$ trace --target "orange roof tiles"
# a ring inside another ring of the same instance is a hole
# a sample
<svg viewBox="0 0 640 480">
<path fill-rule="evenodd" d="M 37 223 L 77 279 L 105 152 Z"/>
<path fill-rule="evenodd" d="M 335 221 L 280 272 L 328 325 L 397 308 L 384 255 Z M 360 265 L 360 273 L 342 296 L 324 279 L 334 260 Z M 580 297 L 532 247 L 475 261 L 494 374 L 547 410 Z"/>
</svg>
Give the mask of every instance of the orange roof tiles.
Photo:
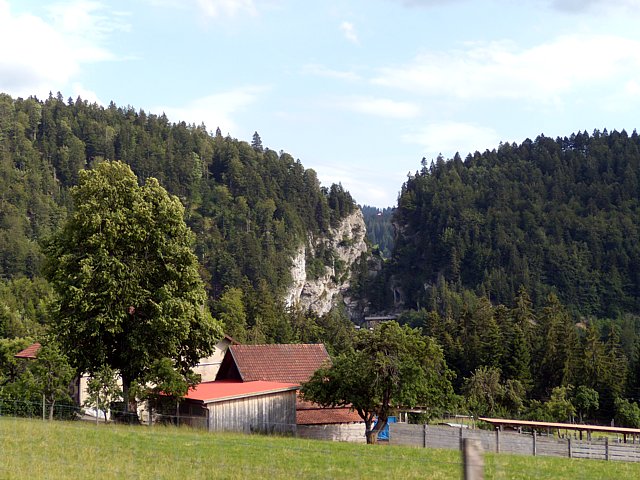
<svg viewBox="0 0 640 480">
<path fill-rule="evenodd" d="M 351 411 L 349 407 L 335 408 L 325 408 L 315 405 L 315 408 L 301 408 L 301 404 L 298 404 L 296 414 L 296 424 L 301 425 L 336 424 L 341 423 L 363 423 L 362 419 L 355 411 Z"/>
<path fill-rule="evenodd" d="M 254 381 L 259 380 L 266 381 L 287 382 L 300 384 L 308 381 L 316 370 L 323 366 L 330 364 L 330 358 L 323 344 L 275 344 L 271 345 L 231 345 L 226 355 L 231 355 L 242 381 Z"/>
<path fill-rule="evenodd" d="M 238 398 L 290 391 L 295 391 L 299 385 L 287 383 L 262 381 L 243 382 L 233 381 L 216 381 L 201 383 L 189 390 L 185 398 L 210 403 Z"/>
<path fill-rule="evenodd" d="M 37 353 L 41 347 L 40 343 L 36 342 L 31 345 L 25 349 L 15 354 L 14 357 L 18 358 L 35 359 L 37 358 Z"/>
</svg>

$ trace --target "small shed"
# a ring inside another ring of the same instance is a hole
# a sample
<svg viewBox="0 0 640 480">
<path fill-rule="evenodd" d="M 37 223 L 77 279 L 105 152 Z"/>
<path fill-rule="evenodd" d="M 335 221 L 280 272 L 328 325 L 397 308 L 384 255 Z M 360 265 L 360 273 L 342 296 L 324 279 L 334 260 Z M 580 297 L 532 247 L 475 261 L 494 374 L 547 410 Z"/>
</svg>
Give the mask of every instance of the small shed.
<svg viewBox="0 0 640 480">
<path fill-rule="evenodd" d="M 189 391 L 181 405 L 181 415 L 185 415 L 195 421 L 199 416 L 203 419 L 209 431 L 231 431 L 249 433 L 253 432 L 278 433 L 296 433 L 296 394 L 297 384 L 263 381 L 244 382 L 228 380 L 226 381 L 204 382 Z"/>
<path fill-rule="evenodd" d="M 359 415 L 349 407 L 344 407 L 324 408 L 315 403 L 303 401 L 298 399 L 296 416 L 297 426 L 297 435 L 302 438 L 339 441 L 358 442 L 365 442 L 365 426 Z"/>
</svg>

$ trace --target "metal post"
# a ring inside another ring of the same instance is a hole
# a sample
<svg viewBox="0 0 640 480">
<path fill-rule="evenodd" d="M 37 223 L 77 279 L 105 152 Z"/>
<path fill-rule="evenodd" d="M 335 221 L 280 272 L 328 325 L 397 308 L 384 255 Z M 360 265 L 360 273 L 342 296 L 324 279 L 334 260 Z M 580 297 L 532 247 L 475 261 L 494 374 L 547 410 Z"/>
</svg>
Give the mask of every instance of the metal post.
<svg viewBox="0 0 640 480">
<path fill-rule="evenodd" d="M 461 427 L 459 430 L 459 436 L 460 448 L 462 451 L 463 447 L 463 430 Z"/>
<path fill-rule="evenodd" d="M 572 445 L 571 438 L 569 435 L 568 440 L 568 458 L 572 458 Z"/>
<path fill-rule="evenodd" d="M 533 456 L 536 456 L 537 454 L 537 444 L 536 446 L 537 439 L 537 435 L 535 430 L 533 430 Z"/>
<path fill-rule="evenodd" d="M 99 397 L 98 395 L 96 402 L 96 426 L 98 425 L 99 421 L 99 416 L 100 408 Z"/>
<path fill-rule="evenodd" d="M 43 392 L 42 397 L 42 418 L 44 422 L 45 420 L 45 410 L 46 406 L 45 401 L 45 395 Z"/>
<path fill-rule="evenodd" d="M 609 461 L 610 460 L 609 453 L 609 437 L 605 437 L 605 460 Z"/>
<path fill-rule="evenodd" d="M 496 453 L 500 453 L 500 429 L 498 426 L 496 429 Z"/>
<path fill-rule="evenodd" d="M 468 438 L 463 439 L 463 451 L 462 449 L 463 462 L 464 480 L 482 480 L 484 477 L 483 461 L 481 445 L 479 441 Z"/>
</svg>

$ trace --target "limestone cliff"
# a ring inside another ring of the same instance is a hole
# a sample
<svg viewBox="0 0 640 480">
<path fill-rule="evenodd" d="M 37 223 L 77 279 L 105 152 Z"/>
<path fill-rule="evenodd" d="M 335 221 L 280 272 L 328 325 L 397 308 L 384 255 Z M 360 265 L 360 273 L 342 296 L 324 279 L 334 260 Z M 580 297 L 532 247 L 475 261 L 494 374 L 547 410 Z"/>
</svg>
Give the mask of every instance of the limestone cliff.
<svg viewBox="0 0 640 480">
<path fill-rule="evenodd" d="M 337 296 L 348 289 L 351 275 L 350 269 L 353 264 L 367 248 L 365 241 L 366 233 L 366 227 L 361 210 L 357 208 L 355 212 L 344 218 L 338 227 L 330 230 L 329 235 L 318 238 L 308 238 L 306 244 L 299 247 L 292 261 L 291 271 L 293 280 L 286 297 L 287 305 L 297 305 L 303 309 L 309 309 L 320 315 L 327 313 L 333 306 Z"/>
</svg>

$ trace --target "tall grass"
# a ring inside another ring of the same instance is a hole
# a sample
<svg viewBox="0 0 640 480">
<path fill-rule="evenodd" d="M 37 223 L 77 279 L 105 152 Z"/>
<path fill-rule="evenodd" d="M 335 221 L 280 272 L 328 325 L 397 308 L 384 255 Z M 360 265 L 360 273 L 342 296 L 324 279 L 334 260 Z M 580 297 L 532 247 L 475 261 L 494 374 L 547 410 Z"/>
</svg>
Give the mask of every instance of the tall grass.
<svg viewBox="0 0 640 480">
<path fill-rule="evenodd" d="M 35 420 L 0 417 L 0 479 L 85 479 L 89 478 L 166 479 L 331 479 L 385 478 L 394 479 L 459 479 L 462 474 L 460 455 L 456 451 L 324 442 L 291 438 L 208 433 L 184 428 L 99 425 L 81 422 L 46 422 Z M 485 459 L 485 479 L 537 479 L 582 478 L 613 479 L 640 478 L 640 464 L 609 463 L 599 461 L 486 454 Z"/>
</svg>

